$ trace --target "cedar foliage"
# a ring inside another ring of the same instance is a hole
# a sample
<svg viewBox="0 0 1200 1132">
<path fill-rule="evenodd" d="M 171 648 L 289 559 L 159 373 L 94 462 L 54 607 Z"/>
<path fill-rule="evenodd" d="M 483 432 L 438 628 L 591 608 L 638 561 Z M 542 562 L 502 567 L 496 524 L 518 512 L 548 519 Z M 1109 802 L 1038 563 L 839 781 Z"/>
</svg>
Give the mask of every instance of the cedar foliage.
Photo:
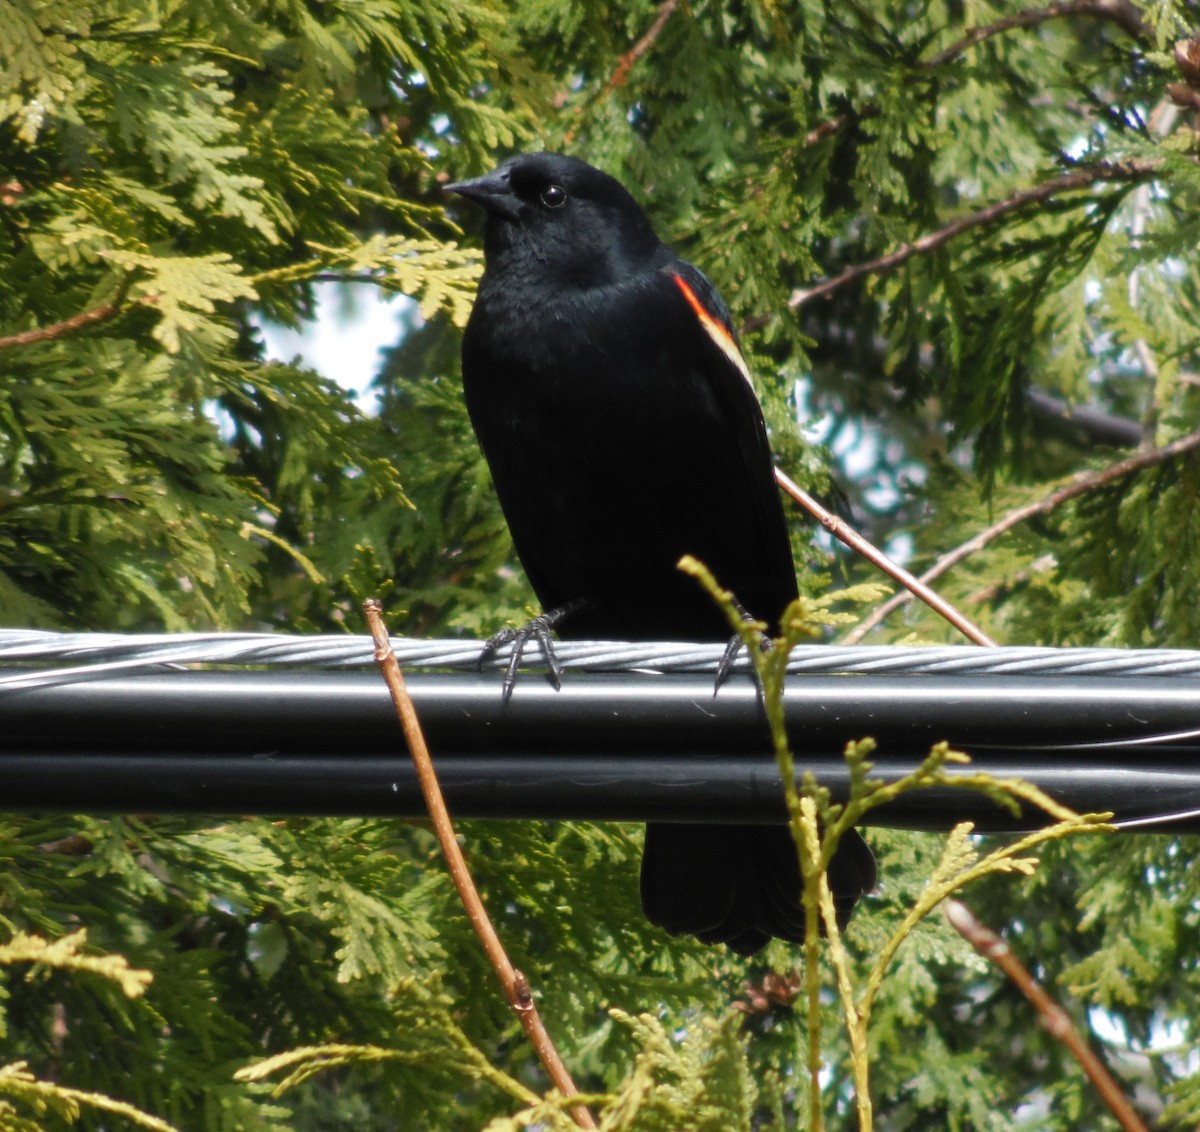
<svg viewBox="0 0 1200 1132">
<path fill-rule="evenodd" d="M 838 493 L 867 533 L 909 550 L 917 567 L 1075 475 L 1189 435 L 1198 424 L 1198 53 L 1174 48 L 1200 29 L 1185 0 L 1100 0 L 1024 8 L 985 2 L 579 4 L 564 0 L 336 0 L 323 4 L 11 0 L 0 4 L 0 616 L 7 625 L 120 630 L 358 626 L 357 601 L 371 592 L 387 599 L 396 631 L 483 633 L 522 616 L 529 601 L 457 395 L 457 337 L 479 268 L 477 217 L 445 210 L 440 181 L 481 171 L 510 149 L 567 148 L 618 175 L 644 199 L 662 233 L 713 277 L 740 321 L 782 460 L 812 486 Z M 155 976 L 143 994 L 68 964 L 3 984 L 0 1128 L 113 1127 L 111 1114 L 34 1095 L 24 1074 L 120 1098 L 182 1129 L 509 1127 L 541 1080 L 490 982 L 425 829 L 382 821 L 9 817 L 0 822 L 0 914 L 5 930 L 56 940 L 85 924 L 90 945 Z M 472 863 L 514 957 L 542 991 L 542 1011 L 583 1087 L 612 1093 L 611 1128 L 787 1128 L 801 1121 L 800 1021 L 790 1005 L 732 1014 L 742 983 L 794 965 L 781 945 L 751 963 L 651 933 L 636 908 L 636 829 L 531 823 L 465 827 Z M 986 880 L 973 897 L 1089 1024 L 1104 1010 L 1126 1037 L 1104 1051 L 1149 1113 L 1186 1128 L 1200 1121 L 1195 843 L 1185 838 L 1121 837 L 1049 845 L 1032 880 Z M 1082 493 L 968 558 L 938 584 L 1000 640 L 1016 644 L 1193 645 L 1197 638 L 1197 462 L 1187 453 Z M 935 917 L 911 939 L 876 1006 L 873 1077 L 878 1128 L 1105 1128 L 1096 1099 L 1014 995 Z M 379 376 L 383 412 L 366 417 L 343 388 L 297 365 L 264 361 L 259 319 L 300 326 L 313 310 L 313 284 L 329 279 L 411 295 L 421 311 Z M 877 831 L 883 881 L 847 940 L 865 964 L 939 857 L 937 839 Z M 231 1074 L 252 1058 L 326 1040 L 389 1051 L 276 1096 Z M 810 592 L 870 575 L 796 521 L 797 559 Z M 807 300 L 802 289 L 973 218 L 961 233 Z M 828 1127 L 856 1126 L 831 1011 Z M 870 638 L 950 640 L 944 627 L 910 605 Z M 1119 417 L 1115 431 L 1067 420 L 1047 397 Z M 1144 1052 L 1164 1032 L 1177 1044 L 1168 1054 Z"/>
</svg>

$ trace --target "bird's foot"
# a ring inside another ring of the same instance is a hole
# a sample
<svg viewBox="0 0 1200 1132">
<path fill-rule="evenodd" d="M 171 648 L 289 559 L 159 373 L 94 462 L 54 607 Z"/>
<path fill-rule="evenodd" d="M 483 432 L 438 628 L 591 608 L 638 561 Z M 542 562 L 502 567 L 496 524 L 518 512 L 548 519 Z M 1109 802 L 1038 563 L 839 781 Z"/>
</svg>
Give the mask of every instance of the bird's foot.
<svg viewBox="0 0 1200 1132">
<path fill-rule="evenodd" d="M 731 674 L 733 665 L 744 644 L 741 634 L 734 634 L 727 643 L 717 668 L 713 694 L 715 696 Z M 768 652 L 773 646 L 770 636 L 761 632 L 758 636 L 758 646 L 761 652 Z M 734 605 L 744 621 L 749 622 L 755 619 L 734 598 Z"/>
<path fill-rule="evenodd" d="M 494 656 L 500 647 L 511 643 L 512 647 L 502 683 L 502 703 L 507 703 L 513 692 L 518 670 L 527 647 L 532 640 L 537 644 L 547 668 L 551 684 L 558 691 L 561 686 L 562 668 L 557 656 L 551 632 L 562 620 L 585 605 L 583 601 L 575 601 L 556 609 L 540 614 L 518 629 L 509 628 L 501 629 L 487 641 L 477 661 L 477 668 L 481 671 L 484 664 Z"/>
</svg>

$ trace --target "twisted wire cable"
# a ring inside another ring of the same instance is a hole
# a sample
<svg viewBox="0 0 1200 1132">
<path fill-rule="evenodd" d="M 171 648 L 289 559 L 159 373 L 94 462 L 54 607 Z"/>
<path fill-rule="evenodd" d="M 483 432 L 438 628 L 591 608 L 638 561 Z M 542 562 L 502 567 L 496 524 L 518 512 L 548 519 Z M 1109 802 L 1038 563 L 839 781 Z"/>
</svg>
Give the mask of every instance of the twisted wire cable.
<svg viewBox="0 0 1200 1132">
<path fill-rule="evenodd" d="M 68 633 L 0 629 L 0 668 L 20 668 L 0 678 L 0 688 L 47 685 L 166 665 L 277 666 L 341 669 L 372 666 L 372 644 L 368 636 L 253 633 L 116 634 L 102 633 Z M 1059 676 L 1200 677 L 1200 650 L 1152 649 L 938 646 L 925 647 L 806 645 L 794 649 L 787 670 L 793 674 L 838 674 Z M 722 644 L 589 642 L 559 642 L 555 650 L 564 668 L 587 672 L 715 673 L 724 650 Z M 407 669 L 475 670 L 483 643 L 472 639 L 423 640 L 395 637 L 392 643 L 400 664 Z M 501 668 L 508 662 L 508 646 L 501 648 L 486 667 Z M 734 671 L 749 671 L 750 661 L 743 655 L 734 662 Z M 542 667 L 539 656 L 530 656 L 527 667 Z"/>
</svg>

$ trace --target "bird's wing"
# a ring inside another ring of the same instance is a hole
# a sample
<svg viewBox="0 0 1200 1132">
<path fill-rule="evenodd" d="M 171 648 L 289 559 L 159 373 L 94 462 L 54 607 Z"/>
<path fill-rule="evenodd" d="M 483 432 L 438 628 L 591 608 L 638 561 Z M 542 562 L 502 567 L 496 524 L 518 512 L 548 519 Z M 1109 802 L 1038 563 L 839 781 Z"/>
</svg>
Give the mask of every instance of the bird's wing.
<svg viewBox="0 0 1200 1132">
<path fill-rule="evenodd" d="M 782 612 L 782 604 L 795 596 L 794 568 L 782 502 L 773 475 L 773 459 L 761 407 L 728 309 L 714 286 L 701 271 L 685 261 L 675 260 L 664 270 L 679 296 L 703 330 L 706 345 L 701 368 L 741 456 L 747 482 L 744 498 L 753 511 L 763 550 L 770 560 L 762 564 L 766 575 L 776 581 L 772 596 L 778 604 L 775 608 L 757 608 L 747 593 L 748 608 L 757 616 L 771 621 Z M 791 579 L 791 585 L 781 584 L 781 578 Z"/>
</svg>

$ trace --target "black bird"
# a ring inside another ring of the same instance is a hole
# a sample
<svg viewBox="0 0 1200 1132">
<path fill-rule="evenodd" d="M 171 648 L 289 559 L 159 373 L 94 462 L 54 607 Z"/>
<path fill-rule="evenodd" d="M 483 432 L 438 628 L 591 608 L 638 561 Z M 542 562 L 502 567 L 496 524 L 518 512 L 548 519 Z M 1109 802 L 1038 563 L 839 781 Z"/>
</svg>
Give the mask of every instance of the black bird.
<svg viewBox="0 0 1200 1132">
<path fill-rule="evenodd" d="M 781 500 L 775 484 L 765 425 L 726 307 L 708 278 L 661 243 L 640 206 L 617 180 L 580 160 L 550 152 L 513 157 L 483 177 L 446 187 L 486 209 L 485 269 L 463 341 L 462 366 L 466 403 L 522 564 L 545 612 L 531 628 L 574 639 L 726 641 L 731 633 L 722 613 L 695 580 L 676 569 L 687 553 L 703 561 L 749 613 L 774 628 L 797 588 Z M 786 826 L 654 824 L 648 826 L 640 881 L 643 906 L 653 924 L 751 955 L 773 936 L 800 943 L 805 932 L 795 845 Z M 856 832 L 843 839 L 829 874 L 842 923 L 875 881 L 875 859 Z"/>
</svg>

